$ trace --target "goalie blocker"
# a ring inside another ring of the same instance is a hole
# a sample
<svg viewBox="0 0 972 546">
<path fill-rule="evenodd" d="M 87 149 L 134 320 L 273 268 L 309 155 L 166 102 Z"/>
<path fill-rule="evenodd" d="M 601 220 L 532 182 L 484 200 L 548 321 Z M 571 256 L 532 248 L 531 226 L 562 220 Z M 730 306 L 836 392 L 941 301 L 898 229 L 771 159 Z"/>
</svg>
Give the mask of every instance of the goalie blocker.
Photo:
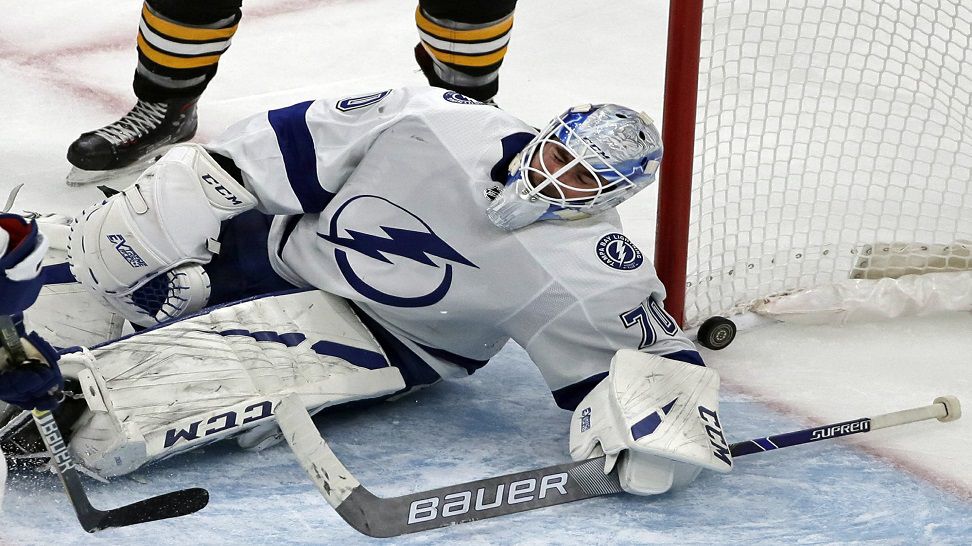
<svg viewBox="0 0 972 546">
<path fill-rule="evenodd" d="M 574 412 L 570 432 L 570 453 L 575 462 L 606 454 L 604 470 L 606 475 L 618 464 L 618 475 L 622 488 L 629 493 L 644 495 L 659 494 L 685 486 L 694 480 L 703 468 L 725 473 L 732 469 L 732 457 L 718 415 L 719 376 L 715 370 L 633 350 L 621 349 L 613 358 L 608 376 L 591 391 Z"/>
</svg>

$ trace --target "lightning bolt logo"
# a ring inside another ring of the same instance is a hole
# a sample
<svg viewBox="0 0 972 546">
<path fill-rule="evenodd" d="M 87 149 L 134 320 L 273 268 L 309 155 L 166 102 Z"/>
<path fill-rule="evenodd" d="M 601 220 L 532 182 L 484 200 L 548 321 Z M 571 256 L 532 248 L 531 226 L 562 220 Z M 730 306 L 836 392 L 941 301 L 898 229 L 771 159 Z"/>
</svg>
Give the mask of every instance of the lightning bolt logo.
<svg viewBox="0 0 972 546">
<path fill-rule="evenodd" d="M 453 263 L 479 269 L 476 265 L 464 257 L 441 238 L 422 220 L 404 208 L 382 197 L 371 195 L 361 195 L 348 200 L 336 211 L 331 219 L 328 234 L 318 233 L 318 236 L 336 246 L 334 252 L 336 262 L 344 277 L 355 290 L 367 298 L 377 302 L 398 307 L 419 307 L 428 306 L 438 302 L 448 293 L 453 277 Z M 349 251 L 389 264 L 396 264 L 391 257 L 397 256 L 441 271 L 442 278 L 437 287 L 427 294 L 415 297 L 400 296 L 384 292 L 367 283 L 355 272 L 348 255 Z M 339 229 L 338 224 L 339 218 L 349 205 L 362 199 L 381 201 L 397 209 L 421 225 L 424 230 L 406 229 L 382 225 L 378 226 L 384 236 L 351 229 Z M 436 262 L 433 257 L 446 262 L 443 266 Z"/>
<path fill-rule="evenodd" d="M 609 244 L 609 252 L 611 252 L 619 262 L 623 263 L 629 261 L 629 253 L 626 247 L 623 242 L 616 241 Z"/>
<path fill-rule="evenodd" d="M 386 254 L 401 256 L 432 267 L 440 267 L 428 256 L 433 256 L 472 267 L 477 267 L 432 232 L 422 232 L 384 226 L 379 227 L 387 234 L 387 238 L 351 230 L 346 230 L 350 237 L 318 234 L 320 237 L 334 244 L 354 251 L 389 264 L 394 263 L 387 258 Z"/>
</svg>

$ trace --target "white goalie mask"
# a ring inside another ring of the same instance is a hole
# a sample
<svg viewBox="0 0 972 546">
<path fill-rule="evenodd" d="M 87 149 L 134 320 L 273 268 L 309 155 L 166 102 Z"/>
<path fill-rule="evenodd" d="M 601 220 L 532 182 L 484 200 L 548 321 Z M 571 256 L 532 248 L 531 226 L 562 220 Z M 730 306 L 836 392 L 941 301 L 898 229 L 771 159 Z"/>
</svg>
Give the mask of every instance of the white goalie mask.
<svg viewBox="0 0 972 546">
<path fill-rule="evenodd" d="M 661 137 L 651 118 L 645 114 L 614 104 L 575 106 L 557 117 L 514 158 L 510 165 L 506 186 L 487 208 L 487 216 L 498 227 L 512 231 L 537 221 L 550 219 L 569 220 L 589 217 L 616 206 L 653 182 L 662 156 Z"/>
</svg>

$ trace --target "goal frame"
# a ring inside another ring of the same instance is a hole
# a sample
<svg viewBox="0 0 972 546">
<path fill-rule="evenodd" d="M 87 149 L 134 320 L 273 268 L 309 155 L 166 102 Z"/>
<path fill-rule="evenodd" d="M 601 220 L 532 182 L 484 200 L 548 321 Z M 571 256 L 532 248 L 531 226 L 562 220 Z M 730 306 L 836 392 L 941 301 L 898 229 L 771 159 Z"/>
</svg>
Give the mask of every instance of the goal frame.
<svg viewBox="0 0 972 546">
<path fill-rule="evenodd" d="M 703 0 L 670 0 L 662 124 L 662 139 L 665 151 L 660 167 L 654 263 L 659 278 L 666 288 L 665 309 L 681 327 L 684 316 L 687 260 L 693 175 L 693 169 L 703 7 Z"/>
</svg>

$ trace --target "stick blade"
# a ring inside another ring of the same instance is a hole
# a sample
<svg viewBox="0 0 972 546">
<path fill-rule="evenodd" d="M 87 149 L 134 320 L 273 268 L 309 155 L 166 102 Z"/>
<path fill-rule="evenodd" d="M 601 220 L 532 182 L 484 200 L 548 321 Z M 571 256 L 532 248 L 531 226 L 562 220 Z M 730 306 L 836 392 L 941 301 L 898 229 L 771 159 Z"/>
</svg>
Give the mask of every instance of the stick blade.
<svg viewBox="0 0 972 546">
<path fill-rule="evenodd" d="M 209 499 L 209 494 L 207 490 L 200 488 L 192 488 L 168 493 L 147 499 L 114 509 L 103 511 L 94 509 L 86 514 L 79 513 L 79 521 L 86 532 L 93 533 L 104 529 L 122 527 L 192 514 L 207 506 Z"/>
</svg>

